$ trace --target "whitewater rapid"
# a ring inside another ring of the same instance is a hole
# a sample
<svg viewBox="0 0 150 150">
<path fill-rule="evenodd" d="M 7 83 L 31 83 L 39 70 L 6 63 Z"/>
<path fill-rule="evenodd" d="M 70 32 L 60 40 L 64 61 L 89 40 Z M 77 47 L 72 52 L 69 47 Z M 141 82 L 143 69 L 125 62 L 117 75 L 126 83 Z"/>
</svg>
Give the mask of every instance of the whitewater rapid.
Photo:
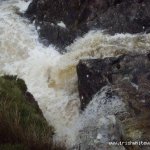
<svg viewBox="0 0 150 150">
<path fill-rule="evenodd" d="M 45 117 L 49 123 L 55 127 L 56 131 L 56 140 L 65 142 L 70 145 L 75 144 L 78 135 L 78 131 L 89 125 L 91 118 L 97 120 L 102 118 L 93 113 L 98 111 L 103 114 L 102 119 L 106 115 L 110 115 L 119 105 L 119 108 L 123 107 L 123 103 L 118 103 L 118 99 L 113 103 L 112 112 L 105 113 L 104 108 L 98 107 L 99 102 L 97 99 L 102 100 L 103 93 L 93 100 L 83 114 L 79 114 L 80 103 L 77 86 L 76 65 L 80 59 L 91 58 L 102 58 L 110 56 L 117 56 L 121 54 L 136 52 L 144 53 L 149 51 L 150 43 L 150 34 L 139 34 L 135 35 L 125 34 L 117 34 L 113 36 L 101 33 L 103 31 L 91 31 L 84 36 L 75 40 L 74 43 L 67 47 L 67 53 L 63 54 L 63 55 L 58 52 L 56 47 L 52 45 L 45 47 L 38 41 L 38 35 L 34 25 L 30 23 L 27 19 L 20 17 L 17 12 L 24 12 L 27 8 L 30 2 L 31 1 L 26 2 L 23 0 L 10 0 L 4 1 L 0 0 L 0 73 L 1 75 L 5 74 L 16 75 L 20 78 L 24 79 L 28 87 L 28 91 L 32 93 L 37 101 Z"/>
</svg>

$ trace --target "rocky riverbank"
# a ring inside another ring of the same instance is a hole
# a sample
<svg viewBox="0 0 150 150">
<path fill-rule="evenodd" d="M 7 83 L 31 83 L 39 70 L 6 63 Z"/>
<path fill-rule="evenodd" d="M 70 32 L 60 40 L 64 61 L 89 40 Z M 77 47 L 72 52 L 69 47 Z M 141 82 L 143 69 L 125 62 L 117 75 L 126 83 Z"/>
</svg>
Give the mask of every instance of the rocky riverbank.
<svg viewBox="0 0 150 150">
<path fill-rule="evenodd" d="M 74 1 L 70 0 L 33 0 L 29 6 L 25 14 L 26 17 L 30 18 L 30 20 L 34 21 L 37 27 L 40 38 L 42 42 L 46 45 L 48 45 L 52 43 L 61 48 L 61 50 L 71 43 L 72 43 L 75 38 L 81 36 L 86 33 L 90 30 L 95 29 L 101 29 L 108 33 L 112 34 L 119 33 L 149 33 L 150 27 L 150 14 L 148 10 L 150 9 L 150 1 L 146 0 L 87 0 L 78 0 Z"/>
<path fill-rule="evenodd" d="M 119 99 L 123 101 L 125 105 L 126 111 L 112 114 L 116 116 L 115 117 L 117 122 L 115 126 L 117 125 L 119 129 L 118 137 L 120 137 L 119 141 L 126 141 L 131 142 L 129 141 L 138 142 L 136 141 L 149 142 L 150 140 L 150 120 L 149 122 L 150 114 L 150 77 L 150 54 L 128 54 L 117 57 L 113 57 L 101 59 L 97 59 L 81 60 L 77 66 L 78 80 L 78 84 L 81 103 L 81 110 L 85 109 L 98 91 L 98 93 L 106 86 L 111 86 L 111 91 L 109 87 L 105 92 L 106 98 L 111 100 L 114 96 L 120 97 Z M 150 146 L 138 145 L 129 145 L 123 144 L 127 150 L 148 150 Z M 100 103 L 101 98 L 97 99 Z M 114 132 L 111 136 L 114 136 Z"/>
</svg>

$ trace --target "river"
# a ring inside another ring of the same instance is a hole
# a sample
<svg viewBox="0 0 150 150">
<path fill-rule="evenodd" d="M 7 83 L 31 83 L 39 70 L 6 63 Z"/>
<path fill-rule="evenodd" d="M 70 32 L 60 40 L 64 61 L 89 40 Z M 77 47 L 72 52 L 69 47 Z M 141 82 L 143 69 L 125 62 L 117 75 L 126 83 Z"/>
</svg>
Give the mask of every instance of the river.
<svg viewBox="0 0 150 150">
<path fill-rule="evenodd" d="M 0 0 L 0 75 L 7 74 L 16 75 L 20 78 L 24 79 L 28 87 L 28 91 L 32 93 L 37 101 L 45 117 L 49 123 L 55 127 L 56 131 L 55 140 L 65 142 L 70 145 L 74 145 L 79 134 L 79 131 L 88 126 L 89 126 L 91 119 L 104 119 L 107 113 L 104 110 L 110 106 L 101 107 L 96 104 L 100 103 L 94 98 L 93 102 L 89 104 L 88 108 L 81 115 L 80 110 L 80 102 L 78 94 L 77 84 L 76 65 L 80 59 L 91 58 L 102 58 L 110 56 L 116 56 L 127 53 L 136 52 L 144 53 L 148 51 L 150 46 L 150 34 L 138 34 L 134 35 L 128 34 L 118 34 L 111 36 L 107 34 L 103 34 L 101 30 L 91 31 L 82 37 L 76 39 L 73 44 L 69 45 L 65 54 L 60 54 L 55 46 L 51 45 L 48 47 L 43 46 L 38 40 L 38 34 L 33 23 L 32 25 L 27 19 L 20 17 L 17 12 L 24 12 L 27 8 L 30 2 L 31 1 L 26 2 L 23 0 Z M 123 102 L 118 103 L 117 97 L 116 100 L 113 104 L 113 110 L 109 111 L 109 116 L 119 106 L 123 106 Z M 101 116 L 94 114 L 98 111 L 101 112 Z M 102 92 L 98 97 L 102 100 Z"/>
</svg>

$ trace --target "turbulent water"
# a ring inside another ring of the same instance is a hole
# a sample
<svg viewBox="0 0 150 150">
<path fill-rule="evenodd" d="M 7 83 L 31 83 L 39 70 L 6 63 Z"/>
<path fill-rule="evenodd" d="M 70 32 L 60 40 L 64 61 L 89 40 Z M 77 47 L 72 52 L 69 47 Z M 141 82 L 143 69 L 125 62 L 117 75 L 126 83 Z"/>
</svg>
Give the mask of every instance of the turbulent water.
<svg viewBox="0 0 150 150">
<path fill-rule="evenodd" d="M 37 32 L 33 24 L 30 24 L 28 20 L 19 16 L 17 12 L 24 12 L 31 1 L 26 2 L 22 0 L 0 0 L 0 71 L 1 75 L 6 74 L 13 74 L 25 80 L 29 91 L 33 94 L 44 114 L 48 122 L 54 126 L 56 130 L 56 140 L 60 140 L 70 145 L 74 145 L 78 136 L 78 131 L 90 126 L 91 119 L 96 121 L 102 119 L 105 124 L 108 120 L 106 116 L 112 114 L 118 108 L 124 107 L 122 102 L 118 103 L 117 97 L 111 108 L 111 112 L 108 113 L 104 110 L 110 107 L 109 105 L 104 107 L 98 107 L 100 102 L 103 101 L 103 92 L 96 96 L 82 115 L 79 112 L 80 103 L 77 88 L 77 84 L 76 65 L 80 59 L 89 58 L 101 58 L 111 56 L 115 56 L 126 53 L 133 52 L 137 52 L 144 53 L 148 51 L 150 46 L 150 34 L 139 34 L 135 35 L 125 34 L 117 34 L 114 36 L 104 34 L 100 31 L 91 31 L 81 38 L 76 39 L 73 44 L 67 47 L 67 53 L 62 55 L 58 53 L 56 48 L 52 45 L 45 47 L 39 43 Z M 102 115 L 95 115 L 100 114 Z"/>
</svg>

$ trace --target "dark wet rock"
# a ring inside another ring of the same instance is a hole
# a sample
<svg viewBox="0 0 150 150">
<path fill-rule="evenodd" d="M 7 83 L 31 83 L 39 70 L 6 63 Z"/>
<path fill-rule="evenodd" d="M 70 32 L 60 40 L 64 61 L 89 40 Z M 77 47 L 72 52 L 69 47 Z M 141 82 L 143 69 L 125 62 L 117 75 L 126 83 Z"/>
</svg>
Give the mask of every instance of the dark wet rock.
<svg viewBox="0 0 150 150">
<path fill-rule="evenodd" d="M 62 0 L 64 1 L 56 0 L 33 0 L 33 1 L 29 6 L 26 12 L 25 16 L 26 16 L 32 20 L 32 21 L 35 20 L 35 22 L 36 26 L 40 26 L 40 28 L 38 31 L 40 36 L 42 40 L 45 39 L 47 40 L 46 44 L 50 44 L 52 43 L 59 47 L 61 47 L 61 49 L 73 42 L 74 39 L 79 35 L 81 31 L 76 29 L 75 25 L 79 14 L 79 2 L 77 1 L 72 2 L 71 0 L 70 1 Z M 66 26 L 66 28 L 58 25 L 59 22 L 64 22 L 64 23 Z"/>
<path fill-rule="evenodd" d="M 81 109 L 83 110 L 95 94 L 103 87 L 112 80 L 111 77 L 111 67 L 112 59 L 114 58 L 107 58 L 103 60 L 101 59 L 83 60 L 82 59 L 79 63 L 77 67 L 78 81 L 78 85 L 79 93 L 81 101 Z M 109 96 L 109 93 L 108 94 Z"/>
<path fill-rule="evenodd" d="M 41 25 L 41 29 L 39 30 L 39 34 L 41 38 L 41 42 L 45 45 L 47 46 L 50 44 L 48 43 L 53 43 L 54 45 L 58 45 L 57 46 L 62 48 L 62 44 L 63 46 L 63 48 L 68 45 L 70 44 L 68 43 L 72 43 L 74 38 L 75 38 L 75 36 L 72 32 L 72 35 L 69 30 L 65 28 L 63 28 L 57 25 L 52 25 L 54 24 L 50 25 L 49 23 L 49 25 L 45 23 L 44 25 Z M 61 51 L 62 49 L 59 51 L 63 53 L 65 51 Z"/>
<path fill-rule="evenodd" d="M 106 29 L 106 33 L 107 32 L 111 34 L 118 33 L 137 33 L 144 32 L 149 33 L 150 27 L 150 14 L 148 10 L 150 9 L 150 0 L 91 0 L 78 0 L 74 1 L 70 0 L 33 0 L 26 11 L 25 15 L 32 20 L 35 20 L 36 25 L 41 27 L 39 31 L 41 37 L 46 39 L 48 44 L 52 43 L 56 44 L 56 46 L 60 47 L 64 47 L 69 44 L 73 42 L 73 41 L 77 36 L 81 36 L 87 32 L 92 29 Z M 57 24 L 62 21 L 65 24 L 67 29 L 61 29 L 61 27 L 58 28 Z M 51 27 L 52 22 L 55 27 Z M 59 36 L 57 37 L 58 32 Z M 53 33 L 56 32 L 56 34 Z"/>
<path fill-rule="evenodd" d="M 146 142 L 150 141 L 150 121 L 149 123 L 150 115 L 150 63 L 149 54 L 127 54 L 116 58 L 114 57 L 101 59 L 87 60 L 81 60 L 78 65 L 77 68 L 79 92 L 81 103 L 81 109 L 83 110 L 93 98 L 93 96 L 105 86 L 111 86 L 113 91 L 108 91 L 108 96 L 112 97 L 114 95 L 118 96 L 125 103 L 126 113 L 119 113 L 115 114 L 116 118 L 118 121 L 122 141 L 141 141 Z M 129 150 L 133 149 L 138 150 L 148 150 L 149 146 L 138 145 L 134 146 L 134 145 L 130 146 L 125 144 L 124 146 Z"/>
<path fill-rule="evenodd" d="M 128 118 L 129 119 L 124 120 L 120 123 L 120 127 L 119 127 L 121 131 L 122 139 L 122 141 L 129 141 L 127 142 L 131 143 L 131 141 L 137 144 L 132 145 L 130 144 L 127 145 L 127 143 L 125 146 L 127 150 L 148 150 L 150 149 L 150 145 L 146 144 L 147 143 L 149 142 L 150 138 L 150 120 L 149 122 L 150 115 L 142 114 L 141 116 Z M 138 144 L 136 143 L 139 142 L 141 144 Z M 147 114 L 150 113 L 150 112 L 147 112 Z M 145 141 L 145 146 L 144 144 Z"/>
<path fill-rule="evenodd" d="M 108 126 L 105 129 L 101 127 L 93 126 L 95 127 L 91 126 L 85 128 L 81 131 L 80 132 L 80 137 L 81 143 L 72 149 L 70 150 L 96 150 L 100 149 L 104 150 L 102 149 L 113 150 L 125 150 L 124 146 L 120 145 L 121 146 L 116 145 L 118 146 L 113 145 L 113 146 L 108 144 L 109 141 L 114 141 L 114 133 L 112 133 L 112 131 L 116 133 L 117 134 L 118 132 L 118 135 L 115 137 L 119 137 L 119 135 L 117 127 L 119 126 L 115 125 L 114 124 L 109 122 L 109 126 L 106 122 L 106 125 L 103 126 Z M 105 134 L 101 134 L 102 131 L 107 129 L 107 133 L 105 130 L 106 133 Z M 107 139 L 108 138 L 108 134 L 111 138 Z M 109 116 L 108 118 L 107 122 L 109 120 Z M 119 141 L 120 139 L 118 138 L 117 140 Z M 103 135 L 103 140 L 102 138 Z M 100 124 L 99 126 L 101 126 Z M 105 140 L 104 138 L 105 136 Z"/>
<path fill-rule="evenodd" d="M 102 15 L 101 15 L 99 20 L 100 26 L 104 27 L 104 28 L 108 29 L 109 32 L 114 33 L 118 32 L 119 33 L 133 33 L 144 32 L 149 28 L 150 24 L 149 25 L 150 15 L 148 11 L 146 10 L 150 8 L 150 2 L 146 1 L 147 0 L 141 2 L 135 1 L 131 0 L 133 1 L 127 0 L 129 1 L 124 1 L 121 3 L 113 7 L 111 7 Z M 113 19 L 110 19 L 111 18 Z"/>
<path fill-rule="evenodd" d="M 126 93 L 133 92 L 133 96 L 136 92 L 140 93 L 136 96 L 140 96 L 138 98 L 145 100 L 145 101 L 144 105 L 149 106 L 149 102 L 147 101 L 149 98 L 149 90 L 148 88 L 150 80 L 149 79 L 150 69 L 150 65 L 149 54 L 147 55 L 136 55 L 132 54 L 134 55 L 123 55 L 117 58 L 114 57 L 110 58 L 99 59 L 85 60 L 80 60 L 80 61 L 77 67 L 78 80 L 78 84 L 79 88 L 80 98 L 82 102 L 82 108 L 84 108 L 85 104 L 86 106 L 93 96 L 96 93 L 104 86 L 107 85 L 111 85 L 117 89 L 117 88 L 121 88 L 124 92 L 124 94 L 126 90 Z M 111 96 L 111 92 L 107 94 Z M 147 83 L 147 88 L 145 83 L 143 82 Z M 140 106 L 143 103 L 141 102 Z"/>
</svg>

